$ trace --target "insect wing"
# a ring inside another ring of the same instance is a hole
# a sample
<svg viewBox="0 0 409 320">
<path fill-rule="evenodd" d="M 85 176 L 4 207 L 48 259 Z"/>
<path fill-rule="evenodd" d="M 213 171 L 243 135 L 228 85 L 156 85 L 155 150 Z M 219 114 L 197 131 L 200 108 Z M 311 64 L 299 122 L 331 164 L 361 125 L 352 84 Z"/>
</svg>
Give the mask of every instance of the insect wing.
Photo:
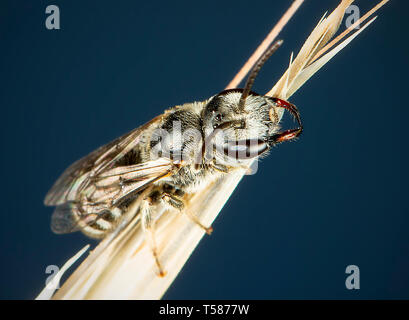
<svg viewBox="0 0 409 320">
<path fill-rule="evenodd" d="M 111 229 L 112 225 L 103 219 L 104 213 L 116 213 L 116 215 L 121 215 L 118 205 L 123 201 L 132 197 L 137 198 L 137 193 L 143 190 L 153 183 L 169 174 L 173 168 L 173 164 L 169 159 L 163 158 L 135 165 L 117 167 L 109 170 L 105 171 L 93 179 L 91 189 L 94 189 L 92 202 L 87 204 L 81 202 L 69 201 L 58 205 L 53 214 L 51 220 L 51 228 L 55 233 L 60 234 L 74 232 L 84 228 L 89 225 L 98 223 L 102 230 L 98 232 L 94 230 L 94 234 L 87 234 L 93 237 L 102 237 L 105 233 L 103 229 L 106 231 Z"/>
<path fill-rule="evenodd" d="M 55 233 L 67 233 L 79 230 L 100 220 L 106 211 L 115 212 L 120 202 L 134 195 L 156 181 L 167 175 L 173 167 L 170 159 L 164 158 L 133 165 L 115 166 L 115 164 L 140 143 L 143 133 L 147 128 L 160 120 L 162 116 L 158 116 L 144 125 L 126 134 L 103 146 L 68 167 L 51 189 L 46 196 L 44 203 L 50 206 L 57 206 L 52 216 L 51 227 Z M 85 203 L 83 193 L 92 194 L 91 201 Z"/>
<path fill-rule="evenodd" d="M 100 172 L 107 168 L 120 159 L 130 150 L 136 146 L 140 141 L 142 133 L 152 124 L 161 119 L 160 115 L 144 125 L 126 134 L 103 146 L 77 161 L 65 170 L 47 194 L 44 201 L 44 205 L 51 206 L 60 205 L 66 202 L 77 200 L 77 195 L 82 191 L 89 182 L 91 177 L 96 175 Z"/>
</svg>

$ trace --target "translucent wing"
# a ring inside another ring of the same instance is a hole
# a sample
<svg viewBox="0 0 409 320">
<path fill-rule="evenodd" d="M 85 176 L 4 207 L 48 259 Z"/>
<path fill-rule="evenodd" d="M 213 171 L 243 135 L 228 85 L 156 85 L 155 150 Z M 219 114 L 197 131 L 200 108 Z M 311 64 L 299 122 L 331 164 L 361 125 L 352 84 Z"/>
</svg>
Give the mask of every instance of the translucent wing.
<svg viewBox="0 0 409 320">
<path fill-rule="evenodd" d="M 173 167 L 171 160 L 166 158 L 128 165 L 118 165 L 126 154 L 134 151 L 141 139 L 143 132 L 161 118 L 159 116 L 146 124 L 105 145 L 71 165 L 56 182 L 47 195 L 44 201 L 46 205 L 53 205 L 57 206 L 52 216 L 51 227 L 55 233 L 67 233 L 82 229 L 88 236 L 101 237 L 114 225 L 110 221 L 121 215 L 121 209 L 126 201 L 132 200 L 149 185 L 169 174 Z M 93 226 L 97 231 L 90 228 L 84 231 L 87 226 Z"/>
<path fill-rule="evenodd" d="M 48 206 L 53 206 L 76 200 L 78 193 L 86 186 L 89 181 L 90 177 L 96 175 L 119 160 L 140 142 L 141 134 L 151 125 L 160 119 L 160 115 L 144 125 L 126 134 L 103 146 L 77 161 L 65 170 L 47 194 L 43 203 Z"/>
<path fill-rule="evenodd" d="M 52 216 L 51 225 L 53 232 L 60 234 L 81 230 L 89 236 L 94 237 L 102 237 L 115 226 L 111 221 L 121 216 L 124 205 L 127 201 L 133 202 L 138 196 L 140 192 L 156 181 L 160 180 L 171 172 L 173 165 L 169 159 L 164 158 L 160 158 L 156 160 L 134 165 L 116 167 L 102 172 L 94 178 L 90 178 L 86 188 L 81 191 L 87 195 L 86 200 L 68 201 L 58 205 Z"/>
</svg>

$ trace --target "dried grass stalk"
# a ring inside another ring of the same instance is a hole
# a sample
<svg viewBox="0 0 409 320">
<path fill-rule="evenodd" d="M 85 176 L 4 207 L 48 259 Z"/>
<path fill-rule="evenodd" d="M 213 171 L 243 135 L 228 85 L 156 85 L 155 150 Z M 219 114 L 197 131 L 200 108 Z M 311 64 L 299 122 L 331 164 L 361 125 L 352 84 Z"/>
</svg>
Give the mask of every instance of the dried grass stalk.
<svg viewBox="0 0 409 320">
<path fill-rule="evenodd" d="M 160 299 L 176 277 L 203 236 L 205 232 L 183 214 L 177 212 L 158 210 L 157 214 L 156 239 L 160 260 L 167 273 L 164 277 L 158 277 L 155 263 L 149 248 L 145 243 L 139 220 L 135 214 L 137 203 L 125 221 L 124 227 L 103 240 L 54 295 L 53 299 Z M 333 45 L 324 47 L 338 30 L 346 9 L 354 0 L 343 0 L 340 4 L 328 17 L 321 20 L 308 38 L 295 59 L 291 59 L 287 71 L 267 95 L 288 99 L 293 94 L 316 72 L 355 37 L 367 27 L 372 20 L 329 52 L 327 52 Z M 193 195 L 190 199 L 186 199 L 189 212 L 196 215 L 205 225 L 211 225 L 245 173 L 244 171 L 237 171 L 215 182 L 204 191 Z M 300 6 L 303 1 L 295 1 L 263 43 L 231 83 L 228 87 L 236 87 L 263 51 L 274 39 Z M 343 39 L 355 26 L 351 26 L 337 41 Z M 388 1 L 382 1 L 371 14 Z M 368 17 L 364 16 L 360 23 Z"/>
<path fill-rule="evenodd" d="M 287 23 L 292 17 L 299 8 L 304 1 L 305 0 L 295 0 L 292 4 L 276 25 L 273 28 L 254 52 L 236 75 L 227 86 L 225 89 L 236 88 L 245 77 L 254 65 L 264 52 L 277 37 L 278 35 Z"/>
</svg>

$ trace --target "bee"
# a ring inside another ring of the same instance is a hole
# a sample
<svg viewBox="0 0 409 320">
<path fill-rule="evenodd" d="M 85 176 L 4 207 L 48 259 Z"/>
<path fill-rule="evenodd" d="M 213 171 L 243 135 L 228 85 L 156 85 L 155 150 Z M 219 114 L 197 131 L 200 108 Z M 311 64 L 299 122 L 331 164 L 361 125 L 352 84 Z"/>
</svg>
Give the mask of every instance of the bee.
<svg viewBox="0 0 409 320">
<path fill-rule="evenodd" d="M 302 132 L 303 128 L 299 112 L 293 104 L 278 98 L 261 95 L 251 91 L 255 78 L 266 61 L 281 45 L 283 41 L 279 40 L 272 44 L 263 54 L 252 69 L 243 89 L 233 89 L 225 90 L 204 101 L 183 104 L 169 109 L 149 122 L 96 150 L 68 167 L 47 194 L 44 203 L 48 206 L 57 206 L 51 218 L 51 228 L 57 235 L 80 230 L 89 237 L 101 239 L 117 228 L 129 207 L 138 201 L 137 214 L 161 276 L 165 274 L 157 253 L 154 234 L 154 211 L 159 205 L 184 211 L 186 197 L 202 190 L 211 182 L 238 169 L 249 168 L 252 161 L 267 154 L 272 147 L 283 142 L 296 139 Z M 284 111 L 288 111 L 294 117 L 298 124 L 296 128 L 281 131 L 280 124 Z M 187 212 L 188 217 L 209 234 L 213 231 L 210 226 L 204 226 L 193 213 Z"/>
</svg>

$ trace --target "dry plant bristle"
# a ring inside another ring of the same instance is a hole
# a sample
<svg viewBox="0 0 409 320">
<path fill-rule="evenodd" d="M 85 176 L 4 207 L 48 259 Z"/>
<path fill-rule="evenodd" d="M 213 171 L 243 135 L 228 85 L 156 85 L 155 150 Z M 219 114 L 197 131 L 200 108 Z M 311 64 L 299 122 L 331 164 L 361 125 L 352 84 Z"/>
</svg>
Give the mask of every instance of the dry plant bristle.
<svg viewBox="0 0 409 320">
<path fill-rule="evenodd" d="M 227 86 L 225 89 L 236 88 L 245 77 L 257 61 L 261 56 L 273 42 L 284 27 L 293 16 L 305 0 L 295 0 L 279 21 L 273 28 L 247 61 L 236 75 Z"/>
<path fill-rule="evenodd" d="M 323 17 L 307 39 L 297 56 L 284 74 L 274 87 L 266 95 L 286 99 L 290 98 L 300 87 L 330 59 L 322 59 L 320 63 L 314 64 L 315 68 L 309 68 L 331 48 L 342 40 L 345 40 L 330 52 L 326 57 L 332 57 L 344 47 L 368 26 L 368 23 L 353 34 L 349 39 L 344 38 L 357 27 L 364 22 L 390 0 L 384 0 L 382 1 L 362 17 L 329 43 L 327 43 L 336 33 L 343 19 L 346 9 L 352 4 L 353 0 L 343 0 L 340 4 L 327 18 Z M 374 22 L 371 19 L 370 23 Z"/>
<path fill-rule="evenodd" d="M 84 247 L 76 254 L 66 262 L 60 270 L 56 273 L 52 279 L 41 292 L 36 298 L 36 300 L 47 300 L 51 299 L 54 293 L 57 289 L 59 285 L 60 280 L 62 276 L 89 248 L 90 246 L 89 244 Z"/>
<path fill-rule="evenodd" d="M 313 61 L 317 60 L 320 57 L 331 48 L 344 38 L 357 27 L 361 25 L 364 22 L 389 1 L 390 0 L 384 0 L 379 3 L 353 24 L 343 32 L 335 38 L 323 48 L 318 52 L 312 60 Z"/>
</svg>

